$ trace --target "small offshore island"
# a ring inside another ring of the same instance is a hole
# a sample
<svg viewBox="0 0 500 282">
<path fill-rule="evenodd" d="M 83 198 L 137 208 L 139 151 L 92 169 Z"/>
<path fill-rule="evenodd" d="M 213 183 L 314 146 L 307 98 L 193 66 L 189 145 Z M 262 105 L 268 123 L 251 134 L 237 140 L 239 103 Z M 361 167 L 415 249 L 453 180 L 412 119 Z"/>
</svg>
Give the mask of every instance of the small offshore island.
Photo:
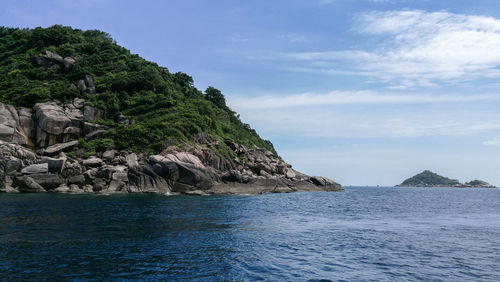
<svg viewBox="0 0 500 282">
<path fill-rule="evenodd" d="M 428 170 L 426 170 L 412 177 L 405 180 L 400 184 L 395 187 L 446 187 L 469 188 L 498 188 L 484 181 L 478 180 L 474 180 L 469 182 L 461 183 L 457 180 L 448 178 L 437 174 Z"/>
<path fill-rule="evenodd" d="M 325 177 L 311 176 L 298 172 L 280 158 L 270 141 L 261 139 L 254 129 L 240 120 L 239 115 L 227 107 L 224 94 L 210 86 L 203 92 L 194 87 L 192 77 L 181 72 L 171 73 L 166 68 L 145 60 L 119 45 L 106 33 L 95 30 L 84 31 L 56 25 L 49 28 L 23 29 L 0 27 L 0 131 L 0 192 L 54 192 L 78 194 L 84 193 L 99 194 L 141 193 L 205 195 L 212 194 L 251 194 L 300 191 L 342 191 L 341 185 Z"/>
</svg>

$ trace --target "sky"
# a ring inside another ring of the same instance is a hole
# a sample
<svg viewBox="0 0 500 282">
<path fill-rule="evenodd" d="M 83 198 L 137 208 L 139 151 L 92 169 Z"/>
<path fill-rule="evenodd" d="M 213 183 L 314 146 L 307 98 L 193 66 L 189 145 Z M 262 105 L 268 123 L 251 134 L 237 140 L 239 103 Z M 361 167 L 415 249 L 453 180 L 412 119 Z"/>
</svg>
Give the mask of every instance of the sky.
<svg viewBox="0 0 500 282">
<path fill-rule="evenodd" d="M 82 29 L 98 29 L 109 33 L 121 46 L 174 72 L 181 71 L 191 75 L 200 90 L 213 85 L 225 94 L 228 105 L 234 110 L 264 138 L 272 141 L 280 155 L 296 169 L 311 175 L 327 176 L 344 185 L 395 185 L 415 174 L 427 169 L 461 181 L 480 179 L 500 186 L 500 1 L 430 0 L 172 0 L 165 1 L 95 0 L 78 1 L 68 0 L 37 1 L 21 0 L 0 0 L 0 25 L 14 27 L 44 27 L 60 24 Z"/>
</svg>

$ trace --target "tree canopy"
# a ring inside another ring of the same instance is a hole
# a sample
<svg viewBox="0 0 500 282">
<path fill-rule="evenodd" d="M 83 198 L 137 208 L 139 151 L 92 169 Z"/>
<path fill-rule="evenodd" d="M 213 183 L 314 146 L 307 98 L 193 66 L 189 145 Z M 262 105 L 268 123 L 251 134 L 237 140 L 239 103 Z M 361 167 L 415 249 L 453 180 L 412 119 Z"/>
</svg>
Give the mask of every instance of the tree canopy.
<svg viewBox="0 0 500 282">
<path fill-rule="evenodd" d="M 148 61 L 120 46 L 107 33 L 96 30 L 81 30 L 59 25 L 46 28 L 24 29 L 0 27 L 0 101 L 19 107 L 31 107 L 36 103 L 56 99 L 63 101 L 77 97 L 84 98 L 93 105 L 106 111 L 107 115 L 105 120 L 99 121 L 110 127 L 105 136 L 107 142 L 120 149 L 149 152 L 156 152 L 162 149 L 166 143 L 191 142 L 198 133 L 208 133 L 222 141 L 228 140 L 254 148 L 259 147 L 276 153 L 271 142 L 261 139 L 257 133 L 246 124 L 239 120 L 239 116 L 226 105 L 226 99 L 220 90 L 210 86 L 204 93 L 194 87 L 193 78 L 185 73 L 170 73 L 168 69 Z M 56 65 L 50 66 L 38 66 L 35 58 L 49 50 L 64 57 L 69 56 L 76 58 L 76 63 L 68 72 Z M 97 94 L 82 93 L 74 84 L 86 75 L 91 75 L 95 82 Z M 120 113 L 135 121 L 135 124 L 126 126 L 114 122 Z"/>
</svg>

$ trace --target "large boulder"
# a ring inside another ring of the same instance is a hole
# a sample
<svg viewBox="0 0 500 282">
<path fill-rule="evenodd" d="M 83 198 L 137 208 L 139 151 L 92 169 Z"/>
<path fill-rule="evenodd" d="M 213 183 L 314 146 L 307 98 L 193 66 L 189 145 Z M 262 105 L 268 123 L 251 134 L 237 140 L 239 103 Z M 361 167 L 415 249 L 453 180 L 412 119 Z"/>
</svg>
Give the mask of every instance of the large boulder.
<svg viewBox="0 0 500 282">
<path fill-rule="evenodd" d="M 136 154 L 133 153 L 126 156 L 126 159 L 128 170 L 127 176 L 129 185 L 129 192 L 136 192 L 159 193 L 163 194 L 167 193 L 171 191 L 170 186 L 164 178 L 156 173 L 153 168 L 149 164 L 141 165 Z"/>
<path fill-rule="evenodd" d="M 55 144 L 46 148 L 44 151 L 44 154 L 47 155 L 55 155 L 69 150 L 73 148 L 78 145 L 78 141 L 71 141 L 65 143 Z"/>
<path fill-rule="evenodd" d="M 38 164 L 34 164 L 23 168 L 21 171 L 22 174 L 36 174 L 47 173 L 48 171 L 48 164 L 46 163 L 42 163 Z"/>
<path fill-rule="evenodd" d="M 23 143 L 19 143 L 19 144 L 24 145 L 33 149 L 35 145 L 34 145 L 33 141 L 35 137 L 35 123 L 33 119 L 33 116 L 30 109 L 26 108 L 19 108 L 18 110 L 19 122 L 18 129 L 20 133 L 23 137 L 24 138 Z"/>
<path fill-rule="evenodd" d="M 47 50 L 45 54 L 41 54 L 37 57 L 36 58 L 36 63 L 40 66 L 49 67 L 53 64 L 56 64 L 60 66 L 64 71 L 68 72 L 76 62 L 76 58 L 74 57 L 66 57 L 64 58 L 58 54 Z"/>
<path fill-rule="evenodd" d="M 33 174 L 28 176 L 32 178 L 32 179 L 46 190 L 50 190 L 54 189 L 58 187 L 62 184 L 66 184 L 66 180 L 60 177 L 59 175 L 55 174 L 49 174 L 45 173 L 43 174 Z"/>
<path fill-rule="evenodd" d="M 46 190 L 30 176 L 23 176 L 21 177 L 16 177 L 13 182 L 12 186 L 18 188 L 16 189 L 20 192 L 27 193 L 33 193 L 46 192 Z"/>
<path fill-rule="evenodd" d="M 146 193 L 158 193 L 163 194 L 167 193 L 171 191 L 170 187 L 164 178 L 155 173 L 152 168 L 148 165 L 141 166 L 129 167 L 127 176 L 129 184 L 130 190 L 131 191 Z"/>
<path fill-rule="evenodd" d="M 65 129 L 71 124 L 71 120 L 66 114 L 63 107 L 52 101 L 51 102 L 41 103 L 37 103 L 34 108 L 37 121 L 36 136 L 37 134 L 36 143 L 36 147 L 43 148 L 55 144 L 62 141 L 62 138 L 58 138 L 63 134 Z"/>
<path fill-rule="evenodd" d="M 101 119 L 105 117 L 105 111 L 86 104 L 85 100 L 80 98 L 77 98 L 61 103 L 55 100 L 43 103 L 38 103 L 33 107 L 33 115 L 29 109 L 20 107 L 17 111 L 13 106 L 0 103 L 0 141 L 19 144 L 34 149 L 38 149 L 45 148 L 60 143 L 66 143 L 84 137 L 88 139 L 96 138 L 104 133 L 106 128 L 105 126 L 89 122 L 91 121 Z"/>
<path fill-rule="evenodd" d="M 13 106 L 0 103 L 0 140 L 5 141 L 10 143 L 14 143 L 24 145 L 28 145 L 30 144 L 28 135 L 20 125 L 20 120 L 19 115 L 17 111 Z"/>
<path fill-rule="evenodd" d="M 31 164 L 36 161 L 36 154 L 32 151 L 21 146 L 21 145 L 10 143 L 3 141 L 0 140 L 0 158 L 14 157 L 15 158 L 22 160 L 25 165 L 27 164 Z"/>
<path fill-rule="evenodd" d="M 102 110 L 98 108 L 87 105 L 85 105 L 84 108 L 83 113 L 85 122 L 86 121 L 93 121 L 95 120 L 104 118 L 105 114 L 106 113 Z"/>
<path fill-rule="evenodd" d="M 82 164 L 87 167 L 99 167 L 103 164 L 103 160 L 97 157 L 94 156 L 87 159 L 83 160 Z"/>
<path fill-rule="evenodd" d="M 59 159 L 47 157 L 43 157 L 39 162 L 41 164 L 47 164 L 48 166 L 48 171 L 52 173 L 61 173 L 67 160 L 66 158 L 57 158 Z"/>
<path fill-rule="evenodd" d="M 4 160 L 5 162 L 5 174 L 8 175 L 13 175 L 17 173 L 21 169 L 23 164 L 21 160 L 15 157 L 10 156 Z"/>
<path fill-rule="evenodd" d="M 203 167 L 205 166 L 200 167 L 189 163 L 178 161 L 180 162 L 174 162 L 169 158 L 156 155 L 149 158 L 149 162 L 155 173 L 166 179 L 172 188 L 172 192 L 183 192 L 197 190 L 208 190 L 214 186 L 214 177 L 209 170 Z"/>
<path fill-rule="evenodd" d="M 314 184 L 325 188 L 326 191 L 340 191 L 342 190 L 342 186 L 334 181 L 328 178 L 324 177 L 316 176 L 312 176 L 310 179 Z"/>
</svg>

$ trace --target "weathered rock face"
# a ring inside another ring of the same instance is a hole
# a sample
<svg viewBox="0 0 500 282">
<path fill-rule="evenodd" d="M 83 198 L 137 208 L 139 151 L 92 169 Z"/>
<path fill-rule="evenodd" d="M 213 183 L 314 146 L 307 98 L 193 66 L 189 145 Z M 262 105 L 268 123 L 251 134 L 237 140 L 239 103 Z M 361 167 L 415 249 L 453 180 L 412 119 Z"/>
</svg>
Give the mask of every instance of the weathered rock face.
<svg viewBox="0 0 500 282">
<path fill-rule="evenodd" d="M 48 164 L 46 163 L 42 163 L 44 164 L 34 164 L 23 168 L 21 171 L 22 174 L 34 174 L 47 173 L 48 171 Z"/>
<path fill-rule="evenodd" d="M 18 111 L 11 105 L 6 105 L 0 102 L 0 140 L 5 141 L 11 143 L 15 143 L 30 147 L 32 147 L 31 138 L 33 126 L 31 119 L 31 117 L 27 117 L 27 114 L 30 114 L 28 109 L 22 108 Z"/>
<path fill-rule="evenodd" d="M 33 193 L 46 192 L 46 190 L 31 177 L 29 176 L 24 176 L 20 177 L 16 177 L 14 181 L 13 186 L 15 186 L 19 192 L 29 193 Z"/>
<path fill-rule="evenodd" d="M 56 64 L 60 66 L 65 72 L 69 71 L 76 62 L 76 58 L 74 57 L 67 57 L 63 58 L 63 57 L 57 54 L 47 50 L 44 54 L 39 55 L 36 59 L 36 63 L 40 66 L 49 67 L 54 64 Z"/>
<path fill-rule="evenodd" d="M 257 193 L 305 191 L 338 191 L 342 189 L 340 185 L 324 177 L 311 177 L 296 171 L 288 164 L 276 157 L 270 152 L 260 149 L 249 149 L 233 142 L 221 143 L 207 134 L 200 134 L 196 142 L 166 148 L 161 154 L 149 156 L 111 150 L 86 158 L 68 158 L 63 152 L 73 151 L 72 156 L 83 156 L 76 139 L 83 137 L 87 140 L 94 138 L 105 132 L 104 126 L 91 122 L 105 117 L 104 112 L 87 104 L 83 99 L 76 98 L 64 103 L 54 101 L 35 104 L 33 115 L 28 109 L 17 109 L 0 103 L 0 191 L 80 193 L 181 193 L 193 195 L 203 195 L 217 193 Z M 221 156 L 218 149 L 231 149 L 231 158 Z M 85 88 L 93 83 L 90 76 L 84 79 Z M 36 148 L 39 155 L 26 148 L 31 146 Z M 56 55 L 50 60 L 59 60 Z M 127 125 L 133 121 L 126 120 Z"/>
<path fill-rule="evenodd" d="M 18 144 L 5 142 L 0 140 L 0 159 L 7 159 L 8 157 L 12 157 L 23 161 L 24 164 L 27 165 L 31 164 L 35 162 L 37 158 L 37 155 L 32 151 Z"/>
<path fill-rule="evenodd" d="M 44 148 L 58 143 L 67 142 L 80 138 L 104 127 L 90 122 L 96 119 L 100 119 L 104 117 L 103 111 L 85 104 L 83 99 L 76 98 L 64 104 L 54 101 L 36 104 L 34 108 L 36 119 L 36 144 L 37 148 Z"/>
<path fill-rule="evenodd" d="M 14 180 L 11 188 L 4 184 L 0 191 L 79 193 L 97 193 L 101 194 L 120 193 L 182 193 L 192 195 L 204 195 L 222 193 L 267 193 L 305 191 L 338 191 L 342 189 L 340 185 L 324 177 L 311 177 L 295 171 L 287 164 L 276 158 L 269 153 L 261 150 L 249 150 L 243 147 L 239 147 L 240 158 L 254 159 L 253 163 L 249 161 L 217 159 L 209 151 L 195 150 L 203 159 L 179 147 L 169 149 L 169 153 L 149 156 L 145 155 L 111 150 L 85 159 L 72 159 L 61 153 L 56 157 L 47 157 L 37 155 L 19 145 L 2 142 L 0 148 L 1 161 L 0 166 L 0 178 L 4 175 Z M 210 162 L 215 161 L 221 167 L 233 167 L 236 169 L 220 170 L 210 166 Z"/>
<path fill-rule="evenodd" d="M 94 137 L 104 132 L 105 127 L 91 122 L 97 119 L 102 119 L 105 115 L 104 111 L 85 104 L 85 99 L 76 98 L 63 104 L 56 101 L 35 104 L 33 115 L 28 108 L 24 108 L 16 109 L 10 105 L 0 104 L 0 140 L 5 142 L 19 144 L 29 148 L 45 148 L 52 145 L 60 143 L 69 142 L 84 137 Z"/>
</svg>

